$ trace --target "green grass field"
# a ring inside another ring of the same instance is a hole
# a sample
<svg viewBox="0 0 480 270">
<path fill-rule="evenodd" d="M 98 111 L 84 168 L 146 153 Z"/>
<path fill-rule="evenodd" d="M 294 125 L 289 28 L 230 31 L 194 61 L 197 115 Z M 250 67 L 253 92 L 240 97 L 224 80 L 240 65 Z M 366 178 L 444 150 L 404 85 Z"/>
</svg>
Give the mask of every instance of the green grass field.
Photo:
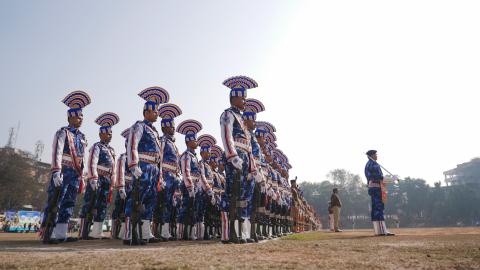
<svg viewBox="0 0 480 270">
<path fill-rule="evenodd" d="M 309 232 L 287 236 L 277 240 L 267 241 L 256 244 L 234 245 L 223 245 L 217 241 L 199 242 L 174 242 L 151 244 L 144 247 L 128 247 L 115 240 L 87 241 L 52 246 L 40 244 L 33 234 L 0 234 L 0 269 L 174 269 L 356 269 L 480 269 L 480 228 L 433 228 L 429 229 L 402 229 L 392 230 L 398 234 L 393 237 L 374 237 L 371 230 L 346 231 L 341 233 L 321 232 Z"/>
</svg>

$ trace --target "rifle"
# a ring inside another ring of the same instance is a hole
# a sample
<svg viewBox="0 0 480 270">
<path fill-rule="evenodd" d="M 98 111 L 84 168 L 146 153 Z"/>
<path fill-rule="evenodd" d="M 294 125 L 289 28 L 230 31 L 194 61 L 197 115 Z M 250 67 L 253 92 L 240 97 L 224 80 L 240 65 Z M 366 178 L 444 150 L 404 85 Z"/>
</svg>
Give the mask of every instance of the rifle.
<svg viewBox="0 0 480 270">
<path fill-rule="evenodd" d="M 252 203 L 251 224 L 251 228 L 250 228 L 252 239 L 256 242 L 258 242 L 259 238 L 258 240 L 257 227 L 259 226 L 260 220 L 260 213 L 258 212 L 259 206 L 260 208 L 261 193 L 259 185 L 261 183 L 255 183 L 252 200 L 253 199 Z"/>
<path fill-rule="evenodd" d="M 172 200 L 172 208 L 170 213 L 171 215 L 170 229 L 171 233 L 173 239 L 177 240 L 177 218 L 178 210 L 181 204 L 181 202 L 178 202 L 179 198 L 178 196 L 177 198 L 177 190 L 174 189 L 174 192 Z"/>
<path fill-rule="evenodd" d="M 260 198 L 260 202 L 259 200 L 261 211 L 258 213 L 257 218 L 259 224 L 257 224 L 257 235 L 261 236 L 260 237 L 259 240 L 263 240 L 267 237 L 266 230 L 267 223 L 266 220 L 266 189 L 263 193 L 261 189 Z"/>
<path fill-rule="evenodd" d="M 222 191 L 221 193 L 220 191 L 216 197 L 217 202 L 214 206 L 214 218 L 213 216 L 214 222 L 214 229 L 213 234 L 216 238 L 216 236 L 221 234 L 221 211 L 220 207 L 221 197 Z"/>
<path fill-rule="evenodd" d="M 142 225 L 141 216 L 145 211 L 145 207 L 142 203 L 140 199 L 140 185 L 139 181 L 141 180 L 134 176 L 133 175 L 132 188 L 132 195 L 133 203 L 131 217 L 131 221 L 132 225 L 131 227 L 132 233 L 130 241 L 130 245 L 137 244 L 141 244 L 143 240 L 142 235 Z"/>
<path fill-rule="evenodd" d="M 85 223 L 80 233 L 81 239 L 86 240 L 88 240 L 89 232 L 90 232 L 90 228 L 93 223 L 94 216 L 97 214 L 97 210 L 95 206 L 95 204 L 97 199 L 98 187 L 97 190 L 93 191 L 93 190 L 89 201 L 87 206 L 87 210 L 85 218 Z"/>
<path fill-rule="evenodd" d="M 287 210 L 287 206 L 285 205 L 283 205 L 282 208 L 282 234 L 285 236 L 288 230 L 287 228 L 288 228 L 287 214 L 288 214 Z"/>
<path fill-rule="evenodd" d="M 213 205 L 211 205 L 210 198 L 209 196 L 205 196 L 205 206 L 204 225 L 205 227 L 204 234 L 199 236 L 204 240 L 210 240 L 210 228 L 213 227 L 213 218 L 212 220 L 213 214 Z"/>
<path fill-rule="evenodd" d="M 42 239 L 44 244 L 48 244 L 50 240 L 53 230 L 56 224 L 56 222 L 58 211 L 58 202 L 60 198 L 61 194 L 62 187 L 55 187 L 54 189 L 54 193 L 53 195 L 48 202 L 48 207 L 49 211 L 45 214 L 47 215 L 41 225 L 40 235 Z"/>
<path fill-rule="evenodd" d="M 379 163 L 371 157 L 369 155 L 368 158 L 377 164 L 391 176 L 384 176 L 383 181 L 380 182 L 381 194 L 381 196 L 383 203 L 386 203 L 387 199 L 387 193 L 386 184 L 389 183 L 394 183 L 396 180 L 399 184 L 400 180 L 400 179 L 395 176 L 389 171 Z M 368 178 L 367 180 L 367 186 L 368 184 Z"/>
<path fill-rule="evenodd" d="M 188 205 L 187 207 L 187 211 L 185 219 L 185 226 L 183 234 L 183 239 L 186 240 L 190 240 L 191 238 L 194 220 L 194 204 L 195 196 L 191 197 L 189 197 Z"/>
<path fill-rule="evenodd" d="M 125 213 L 126 199 L 120 199 L 119 208 L 118 206 L 117 212 L 118 210 L 117 216 L 114 222 L 114 226 L 113 235 L 112 235 L 114 239 L 119 239 L 119 234 L 121 226 L 122 221 L 126 220 L 125 219 Z"/>
<path fill-rule="evenodd" d="M 272 229 L 272 237 L 275 238 L 277 237 L 277 231 L 276 233 L 277 223 L 276 215 L 277 207 L 276 203 L 273 199 L 272 202 L 270 212 L 270 217 Z"/>
<path fill-rule="evenodd" d="M 162 222 L 165 209 L 165 204 L 164 197 L 166 196 L 165 191 L 165 189 L 162 189 L 161 191 L 157 193 L 157 202 L 154 213 L 153 218 L 153 228 L 154 236 L 157 238 L 161 238 L 161 230 L 163 223 L 164 222 Z"/>
<path fill-rule="evenodd" d="M 213 193 L 212 195 L 214 199 L 215 197 L 215 204 L 211 205 L 211 198 L 206 196 L 207 200 L 206 205 L 205 223 L 205 227 L 206 227 L 204 236 L 201 236 L 206 240 L 211 240 L 215 235 L 215 228 L 218 228 L 219 223 L 218 225 L 220 214 L 220 213 L 217 202 L 218 198 L 217 193 L 218 195 L 218 191 L 216 191 L 214 187 L 213 189 Z"/>
<path fill-rule="evenodd" d="M 375 160 L 369 156 L 368 157 L 368 158 L 376 163 L 385 171 L 390 175 L 393 176 L 395 175 L 393 174 L 379 163 Z M 400 179 L 396 178 L 398 179 L 393 178 L 393 181 L 395 181 L 395 180 L 399 182 L 400 181 L 402 180 Z"/>
<path fill-rule="evenodd" d="M 172 207 L 171 213 L 171 217 L 170 228 L 171 235 L 173 239 L 177 239 L 177 225 L 176 221 L 177 217 L 177 211 L 176 207 Z"/>
<path fill-rule="evenodd" d="M 241 231 L 240 216 L 241 210 L 239 201 L 241 188 L 240 178 L 240 174 L 241 174 L 240 170 L 234 169 L 233 177 L 232 190 L 231 198 L 230 198 L 229 225 L 230 230 L 229 233 L 229 237 L 230 241 L 237 243 L 239 242 L 239 238 L 237 236 L 235 228 L 235 220 L 238 220 L 240 237 L 241 235 Z"/>
</svg>

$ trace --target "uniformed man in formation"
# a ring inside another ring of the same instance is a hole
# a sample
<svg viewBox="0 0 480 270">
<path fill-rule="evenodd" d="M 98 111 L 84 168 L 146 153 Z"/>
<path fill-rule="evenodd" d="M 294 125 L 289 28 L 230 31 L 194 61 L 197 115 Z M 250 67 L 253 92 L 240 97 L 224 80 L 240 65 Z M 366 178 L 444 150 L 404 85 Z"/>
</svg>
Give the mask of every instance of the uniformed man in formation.
<svg viewBox="0 0 480 270">
<path fill-rule="evenodd" d="M 199 135 L 203 125 L 195 120 L 185 120 L 176 126 L 174 119 L 182 114 L 180 107 L 169 102 L 171 96 L 164 88 L 155 86 L 146 89 L 137 94 L 144 100 L 143 117 L 121 133 L 125 140 L 125 152 L 117 157 L 114 150 L 109 144 L 112 138 L 112 127 L 119 122 L 119 116 L 111 112 L 100 115 L 95 121 L 100 127 L 99 135 L 100 141 L 91 146 L 88 162 L 84 162 L 87 144 L 84 136 L 78 129 L 83 121 L 82 108 L 91 103 L 90 97 L 83 91 L 71 92 L 62 102 L 71 108 L 67 112 L 69 125 L 60 129 L 55 135 L 53 146 L 52 173 L 41 234 L 44 243 L 76 242 L 78 238 L 67 236 L 68 222 L 73 213 L 77 194 L 84 192 L 79 237 L 84 240 L 109 239 L 104 233 L 104 224 L 107 217 L 108 204 L 113 202 L 111 239 L 121 239 L 125 245 L 142 245 L 163 241 L 220 239 L 222 243 L 250 243 L 282 236 L 290 233 L 318 229 L 320 225 L 312 207 L 307 204 L 294 180 L 290 184 L 288 172 L 291 166 L 287 157 L 278 147 L 275 127 L 267 121 L 257 121 L 257 114 L 265 110 L 263 103 L 257 99 L 247 98 L 247 90 L 258 87 L 257 81 L 245 76 L 234 76 L 222 82 L 229 89 L 230 105 L 220 116 L 220 138 L 223 148 L 218 145 L 214 136 L 207 134 Z M 185 135 L 186 150 L 180 155 L 175 139 L 175 132 Z M 160 133 L 155 124 L 160 115 Z M 86 189 L 82 188 L 86 179 Z"/>
<path fill-rule="evenodd" d="M 157 196 L 157 201 L 158 201 L 156 214 L 157 218 L 160 222 L 161 226 L 154 226 L 154 231 L 157 236 L 159 235 L 162 241 L 175 240 L 174 236 L 176 224 L 174 221 L 174 196 L 175 190 L 179 189 L 180 179 L 180 169 L 179 164 L 180 154 L 175 142 L 175 124 L 174 119 L 183 113 L 181 110 L 176 104 L 163 104 L 159 110 L 159 114 L 162 119 L 161 122 L 161 128 L 163 135 L 161 138 L 161 162 L 159 166 L 161 173 L 160 190 Z"/>
<path fill-rule="evenodd" d="M 127 164 L 126 151 L 119 156 L 117 161 L 115 186 L 117 191 L 114 203 L 114 208 L 111 215 L 112 219 L 112 238 L 117 239 L 126 239 L 125 231 L 125 211 L 127 196 L 131 192 L 132 175 L 128 168 Z M 130 130 L 129 128 L 120 133 L 125 140 L 125 149 L 127 149 L 127 140 L 130 134 Z"/>
<path fill-rule="evenodd" d="M 74 91 L 65 97 L 62 102 L 69 107 L 67 114 L 68 126 L 63 127 L 56 132 L 53 140 L 52 151 L 51 178 L 48 189 L 48 198 L 44 213 L 40 231 L 40 235 L 44 243 L 57 244 L 61 242 L 73 242 L 79 239 L 72 237 L 67 237 L 68 224 L 74 210 L 77 194 L 82 192 L 84 184 L 84 176 L 85 164 L 84 160 L 87 143 L 85 136 L 79 129 L 83 122 L 83 113 L 82 109 L 92 102 L 88 94 L 82 91 Z"/>
<path fill-rule="evenodd" d="M 115 113 L 109 112 L 103 114 L 97 118 L 95 122 L 101 126 L 99 132 L 100 142 L 95 143 L 91 148 L 88 163 L 88 181 L 84 197 L 84 203 L 81 210 L 80 216 L 81 220 L 79 234 L 80 238 L 84 240 L 101 239 L 105 237 L 103 233 L 103 224 L 107 214 L 107 204 L 111 202 L 112 194 L 116 172 L 115 150 L 109 146 L 112 136 L 112 131 L 111 127 L 119 122 L 119 118 Z"/>
</svg>

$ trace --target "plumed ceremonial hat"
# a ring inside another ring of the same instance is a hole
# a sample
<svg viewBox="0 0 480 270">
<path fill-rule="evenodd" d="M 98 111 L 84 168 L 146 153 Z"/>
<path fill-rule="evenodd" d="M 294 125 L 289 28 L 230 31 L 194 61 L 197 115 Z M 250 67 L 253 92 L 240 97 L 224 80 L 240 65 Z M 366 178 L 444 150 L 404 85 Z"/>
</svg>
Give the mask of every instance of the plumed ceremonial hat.
<svg viewBox="0 0 480 270">
<path fill-rule="evenodd" d="M 263 103 L 256 99 L 246 99 L 245 102 L 245 108 L 243 113 L 242 118 L 246 120 L 251 120 L 255 121 L 256 119 L 256 114 L 265 110 Z"/>
<path fill-rule="evenodd" d="M 159 116 L 162 118 L 161 123 L 161 127 L 175 127 L 174 121 L 174 117 L 175 118 L 182 114 L 182 112 L 180 108 L 176 105 L 171 103 L 167 103 L 160 106 L 159 111 Z"/>
<path fill-rule="evenodd" d="M 144 106 L 144 111 L 153 110 L 157 110 L 159 105 L 163 103 L 167 103 L 169 100 L 169 93 L 164 89 L 162 87 L 154 86 L 155 87 L 150 87 L 143 90 L 138 94 L 141 98 L 145 100 L 146 102 Z"/>
<path fill-rule="evenodd" d="M 191 141 L 195 141 L 196 139 L 196 135 L 201 131 L 202 127 L 201 123 L 197 121 L 192 119 L 187 119 L 189 120 L 185 120 L 178 125 L 177 128 L 177 132 L 181 133 L 181 134 L 185 135 L 185 140 L 186 142 Z"/>
<path fill-rule="evenodd" d="M 67 112 L 67 113 L 69 117 L 76 116 L 81 116 L 82 114 L 82 109 L 91 103 L 91 100 L 89 96 L 86 92 L 82 91 L 73 91 L 65 97 L 62 101 L 62 102 L 70 108 Z"/>
<path fill-rule="evenodd" d="M 117 124 L 119 121 L 120 120 L 118 115 L 112 112 L 106 112 L 99 116 L 95 121 L 99 126 L 100 124 L 100 133 L 104 133 L 106 134 L 111 132 L 111 127 Z"/>
<path fill-rule="evenodd" d="M 200 144 L 201 150 L 199 151 L 209 151 L 209 150 L 212 146 L 216 144 L 216 140 L 212 135 L 206 134 L 202 134 L 204 135 L 199 136 L 197 140 L 198 144 L 199 146 Z"/>
<path fill-rule="evenodd" d="M 235 76 L 227 79 L 222 83 L 227 87 L 231 89 L 230 94 L 231 97 L 247 97 L 247 89 L 252 89 L 258 87 L 258 85 L 256 81 L 246 76 Z"/>
</svg>

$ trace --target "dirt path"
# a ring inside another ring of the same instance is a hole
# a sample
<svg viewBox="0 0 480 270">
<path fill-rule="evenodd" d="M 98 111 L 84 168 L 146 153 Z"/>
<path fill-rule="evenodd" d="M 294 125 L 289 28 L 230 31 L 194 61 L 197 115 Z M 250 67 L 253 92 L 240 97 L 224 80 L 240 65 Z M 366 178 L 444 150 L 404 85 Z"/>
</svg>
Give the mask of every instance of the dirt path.
<svg viewBox="0 0 480 270">
<path fill-rule="evenodd" d="M 0 234 L 0 269 L 463 269 L 480 269 L 480 228 L 434 228 L 432 229 L 406 229 L 394 230 L 398 235 L 394 237 L 372 237 L 370 231 L 362 230 L 339 233 L 317 232 L 292 235 L 279 240 L 245 245 L 225 245 L 214 241 L 202 242 L 175 242 L 152 244 L 145 247 L 125 247 L 118 241 L 109 240 L 101 241 L 81 241 L 77 243 L 48 246 L 40 244 L 33 234 Z"/>
</svg>

